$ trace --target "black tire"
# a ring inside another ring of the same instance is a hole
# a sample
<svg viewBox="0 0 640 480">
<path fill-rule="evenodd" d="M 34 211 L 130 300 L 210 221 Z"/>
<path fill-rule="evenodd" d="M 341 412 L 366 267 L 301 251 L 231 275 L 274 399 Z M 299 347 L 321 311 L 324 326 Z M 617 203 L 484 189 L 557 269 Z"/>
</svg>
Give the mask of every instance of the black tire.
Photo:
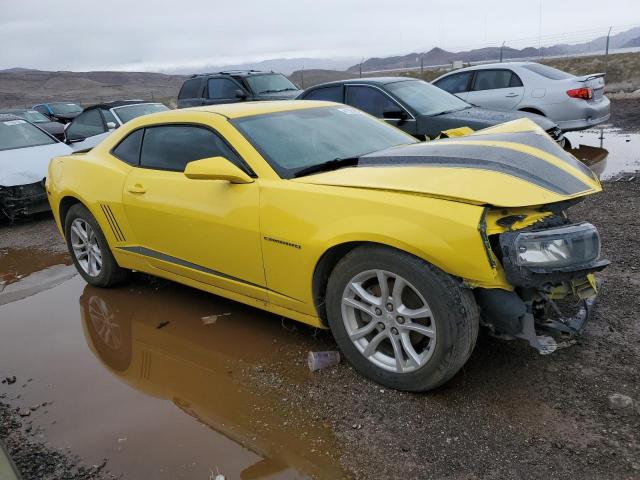
<svg viewBox="0 0 640 480">
<path fill-rule="evenodd" d="M 351 251 L 336 265 L 329 279 L 326 297 L 328 322 L 334 337 L 344 356 L 361 374 L 386 387 L 417 392 L 430 390 L 442 385 L 453 377 L 467 361 L 473 350 L 477 338 L 479 325 L 479 311 L 471 290 L 462 286 L 460 282 L 423 260 L 407 253 L 383 246 L 362 246 Z M 432 319 L 436 326 L 435 347 L 428 361 L 413 371 L 400 373 L 386 370 L 373 363 L 360 352 L 349 337 L 342 316 L 342 299 L 348 282 L 361 273 L 371 270 L 385 270 L 405 278 L 424 297 L 433 314 Z"/>
<path fill-rule="evenodd" d="M 122 282 L 128 275 L 129 271 L 122 268 L 118 265 L 110 249 L 107 241 L 96 219 L 84 205 L 78 203 L 73 205 L 68 211 L 64 221 L 64 228 L 66 241 L 69 253 L 80 275 L 90 284 L 99 287 L 112 287 Z M 81 219 L 90 225 L 94 232 L 98 246 L 102 254 L 102 266 L 99 273 L 94 276 L 88 274 L 80 264 L 74 252 L 71 241 L 71 227 L 75 219 Z"/>
</svg>

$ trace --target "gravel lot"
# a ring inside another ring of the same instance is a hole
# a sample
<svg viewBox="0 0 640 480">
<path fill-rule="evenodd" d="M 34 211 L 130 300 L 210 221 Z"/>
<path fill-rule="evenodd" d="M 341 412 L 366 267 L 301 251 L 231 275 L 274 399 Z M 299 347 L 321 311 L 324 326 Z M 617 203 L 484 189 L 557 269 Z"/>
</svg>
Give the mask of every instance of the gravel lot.
<svg viewBox="0 0 640 480">
<path fill-rule="evenodd" d="M 284 322 L 301 339 L 300 348 L 280 347 L 278 359 L 242 374 L 265 395 L 276 394 L 296 401 L 276 407 L 282 422 L 297 424 L 293 406 L 312 412 L 313 421 L 329 426 L 337 438 L 336 460 L 353 478 L 448 478 L 452 479 L 555 478 L 593 478 L 640 479 L 640 325 L 639 321 L 640 255 L 637 244 L 640 233 L 640 178 L 631 174 L 618 181 L 604 183 L 604 193 L 586 199 L 568 212 L 573 219 L 584 219 L 597 225 L 602 236 L 604 256 L 613 262 L 601 275 L 603 285 L 595 315 L 578 344 L 545 357 L 520 342 L 503 342 L 481 333 L 476 349 L 466 366 L 450 383 L 432 394 L 418 395 L 387 390 L 364 379 L 345 363 L 303 378 L 291 374 L 292 366 L 303 369 L 309 340 L 314 331 L 303 326 Z M 88 478 L 113 478 L 104 464 L 85 464 L 71 452 L 57 450 L 44 443 L 28 418 L 20 416 L 12 399 L 2 394 L 0 401 L 0 436 L 26 479 Z M 10 226 L 0 225 L 0 253 L 14 247 L 30 246 L 56 254 L 65 250 L 51 218 L 45 214 L 29 222 Z M 637 105 L 627 101 L 624 107 L 615 106 L 614 125 L 638 132 Z M 329 334 L 321 332 L 314 341 L 318 350 L 336 348 Z"/>
</svg>

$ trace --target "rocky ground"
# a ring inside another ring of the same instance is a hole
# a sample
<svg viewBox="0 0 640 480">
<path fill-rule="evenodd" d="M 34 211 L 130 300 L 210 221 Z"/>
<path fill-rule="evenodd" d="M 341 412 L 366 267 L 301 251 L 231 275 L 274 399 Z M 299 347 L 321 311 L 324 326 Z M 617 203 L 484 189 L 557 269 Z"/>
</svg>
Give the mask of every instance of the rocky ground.
<svg viewBox="0 0 640 480">
<path fill-rule="evenodd" d="M 611 100 L 611 116 L 610 123 L 621 130 L 632 133 L 640 132 L 640 98 L 636 97 L 637 98 L 629 98 L 615 99 Z"/>
<path fill-rule="evenodd" d="M 603 194 L 592 196 L 570 210 L 572 219 L 584 219 L 597 225 L 602 236 L 603 255 L 613 262 L 601 275 L 603 284 L 595 315 L 578 344 L 544 357 L 521 342 L 503 342 L 482 333 L 472 356 L 461 372 L 448 384 L 431 394 L 409 394 L 385 389 L 363 378 L 346 363 L 316 373 L 303 382 L 291 380 L 290 366 L 305 361 L 305 350 L 282 349 L 279 362 L 262 366 L 248 378 L 265 389 L 296 400 L 295 404 L 315 413 L 316 420 L 332 427 L 339 445 L 335 455 L 353 478 L 410 478 L 489 479 L 522 478 L 640 479 L 640 325 L 638 321 L 640 281 L 640 252 L 636 246 L 640 233 L 640 176 L 629 174 L 614 182 L 605 182 Z M 113 478 L 104 465 L 86 465 L 71 452 L 52 449 L 43 442 L 39 432 L 30 423 L 31 414 L 14 409 L 7 398 L 0 398 L 0 440 L 4 443 L 25 479 L 96 479 Z M 51 217 L 44 215 L 24 224 L 0 225 L 0 250 L 27 244 L 60 253 L 64 248 Z M 630 131 L 640 131 L 637 101 L 614 101 L 612 124 Z M 321 333 L 319 348 L 334 349 L 335 345 L 329 334 Z M 292 322 L 291 327 L 304 336 L 316 333 Z M 280 414 L 284 421 L 295 423 L 285 408 Z"/>
<path fill-rule="evenodd" d="M 343 466 L 357 478 L 449 478 L 454 479 L 503 478 L 601 478 L 640 479 L 640 326 L 636 317 L 640 306 L 637 294 L 640 283 L 640 253 L 636 247 L 640 231 L 640 179 L 606 183 L 604 193 L 590 198 L 570 211 L 572 218 L 587 220 L 597 225 L 602 234 L 603 254 L 613 264 L 601 274 L 603 285 L 595 315 L 578 344 L 548 356 L 542 356 L 521 342 L 505 342 L 481 334 L 473 355 L 462 371 L 447 385 L 432 394 L 420 395 L 387 390 L 364 379 L 345 363 L 317 373 L 311 382 L 302 384 L 282 382 L 290 363 L 304 357 L 304 352 L 282 351 L 282 364 L 268 367 L 273 375 L 255 375 L 254 380 L 266 387 L 285 392 L 318 413 L 318 420 L 330 424 L 341 443 L 340 456 Z M 331 338 L 326 336 L 326 349 L 336 348 Z"/>
</svg>

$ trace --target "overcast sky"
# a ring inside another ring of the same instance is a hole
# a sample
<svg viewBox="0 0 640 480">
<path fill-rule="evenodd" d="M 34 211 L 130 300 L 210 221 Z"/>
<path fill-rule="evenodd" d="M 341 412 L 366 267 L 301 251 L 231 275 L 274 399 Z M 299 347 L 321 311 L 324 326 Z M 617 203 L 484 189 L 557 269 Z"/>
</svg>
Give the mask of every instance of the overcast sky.
<svg viewBox="0 0 640 480">
<path fill-rule="evenodd" d="M 166 71 L 178 69 L 195 69 L 204 65 L 222 65 L 276 58 L 312 57 L 316 58 L 365 57 L 425 51 L 437 45 L 452 50 L 524 38 L 535 45 L 540 30 L 544 36 L 566 32 L 583 32 L 566 39 L 584 37 L 593 32 L 584 31 L 614 25 L 640 24 L 640 0 L 450 0 L 385 0 L 247 0 L 241 1 L 195 0 L 152 1 L 130 0 L 0 0 L 0 68 L 23 67 L 51 70 L 107 70 Z"/>
</svg>

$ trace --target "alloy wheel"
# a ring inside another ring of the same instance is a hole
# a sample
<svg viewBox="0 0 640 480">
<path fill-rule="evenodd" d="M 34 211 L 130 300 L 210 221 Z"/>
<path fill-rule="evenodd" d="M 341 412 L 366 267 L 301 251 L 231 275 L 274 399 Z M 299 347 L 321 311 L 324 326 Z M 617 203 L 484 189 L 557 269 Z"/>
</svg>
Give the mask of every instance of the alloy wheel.
<svg viewBox="0 0 640 480">
<path fill-rule="evenodd" d="M 371 362 L 382 369 L 398 373 L 409 373 L 422 367 L 429 361 L 435 349 L 436 337 L 436 327 L 431 309 L 425 299 L 411 283 L 399 275 L 385 270 L 368 270 L 358 274 L 347 283 L 342 298 L 342 317 L 347 334 L 360 353 Z"/>
<path fill-rule="evenodd" d="M 76 218 L 72 223 L 70 231 L 70 237 L 73 253 L 78 263 L 85 273 L 91 277 L 97 277 L 100 273 L 102 269 L 102 253 L 94 230 L 88 222 L 81 218 Z"/>
</svg>

